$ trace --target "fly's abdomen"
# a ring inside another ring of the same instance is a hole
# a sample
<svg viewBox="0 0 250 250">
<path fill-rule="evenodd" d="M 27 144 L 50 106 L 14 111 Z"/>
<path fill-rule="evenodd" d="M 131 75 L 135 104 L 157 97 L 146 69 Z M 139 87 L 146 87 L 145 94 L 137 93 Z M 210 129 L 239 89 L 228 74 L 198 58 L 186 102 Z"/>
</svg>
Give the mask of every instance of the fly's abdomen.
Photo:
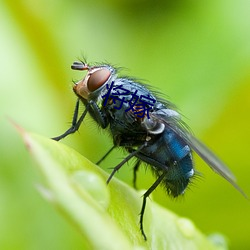
<svg viewBox="0 0 250 250">
<path fill-rule="evenodd" d="M 190 147 L 182 140 L 171 130 L 165 128 L 164 132 L 152 139 L 151 143 L 140 152 L 137 156 L 139 158 L 143 161 L 151 165 L 154 173 L 158 176 L 165 174 L 165 176 L 162 183 L 165 187 L 167 191 L 170 195 L 175 197 L 183 193 L 188 185 L 190 180 L 194 173 L 193 166 L 193 162 Z"/>
<path fill-rule="evenodd" d="M 191 178 L 194 174 L 193 163 L 191 151 L 189 146 L 182 140 L 172 131 L 165 131 L 165 138 L 168 143 L 167 148 L 168 146 L 168 152 L 170 155 L 170 161 L 166 164 L 168 168 L 165 179 L 164 179 L 163 183 L 167 190 L 169 194 L 175 197 L 181 194 L 183 194 L 189 183 Z"/>
<path fill-rule="evenodd" d="M 176 161 L 171 164 L 167 171 L 166 177 L 163 181 L 163 185 L 164 185 L 169 195 L 176 197 L 184 193 L 185 190 L 190 182 L 190 178 L 192 177 L 194 173 L 193 166 L 192 158 L 191 154 L 189 154 L 179 161 Z"/>
</svg>

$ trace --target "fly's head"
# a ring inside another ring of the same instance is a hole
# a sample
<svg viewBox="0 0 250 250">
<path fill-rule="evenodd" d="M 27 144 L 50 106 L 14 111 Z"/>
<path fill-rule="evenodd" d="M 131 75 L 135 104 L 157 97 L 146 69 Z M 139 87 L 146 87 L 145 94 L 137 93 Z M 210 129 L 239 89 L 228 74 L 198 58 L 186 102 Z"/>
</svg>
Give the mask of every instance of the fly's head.
<svg viewBox="0 0 250 250">
<path fill-rule="evenodd" d="M 71 67 L 72 69 L 77 70 L 84 70 L 88 71 L 85 77 L 74 85 L 73 89 L 76 95 L 82 99 L 88 100 L 90 96 L 96 92 L 98 92 L 103 88 L 105 84 L 111 81 L 116 75 L 115 69 L 112 67 L 108 65 L 94 66 L 89 66 L 88 64 L 81 62 L 74 62 Z"/>
</svg>

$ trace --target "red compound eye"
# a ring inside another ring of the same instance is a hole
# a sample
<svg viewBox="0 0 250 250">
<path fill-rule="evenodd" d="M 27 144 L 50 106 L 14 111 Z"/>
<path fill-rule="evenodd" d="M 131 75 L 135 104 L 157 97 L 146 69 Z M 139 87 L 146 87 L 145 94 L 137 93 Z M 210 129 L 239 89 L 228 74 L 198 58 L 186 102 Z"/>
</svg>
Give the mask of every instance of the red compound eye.
<svg viewBox="0 0 250 250">
<path fill-rule="evenodd" d="M 111 73 L 110 72 L 108 69 L 103 68 L 103 69 L 98 70 L 94 72 L 90 75 L 88 80 L 87 85 L 89 91 L 92 92 L 96 90 L 100 87 L 107 81 L 110 76 Z"/>
</svg>

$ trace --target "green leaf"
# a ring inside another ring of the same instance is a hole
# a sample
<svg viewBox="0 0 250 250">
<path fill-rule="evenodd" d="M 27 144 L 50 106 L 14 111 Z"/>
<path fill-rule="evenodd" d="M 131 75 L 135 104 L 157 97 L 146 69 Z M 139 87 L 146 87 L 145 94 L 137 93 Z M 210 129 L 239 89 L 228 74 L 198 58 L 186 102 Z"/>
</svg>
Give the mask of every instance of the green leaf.
<svg viewBox="0 0 250 250">
<path fill-rule="evenodd" d="M 82 249 L 120 249 L 118 250 L 138 249 L 226 249 L 225 244 L 214 245 L 206 236 L 201 233 L 189 219 L 182 218 L 158 205 L 148 198 L 144 220 L 144 227 L 148 240 L 144 241 L 139 228 L 139 215 L 142 201 L 141 197 L 143 193 L 135 190 L 113 177 L 109 185 L 106 185 L 108 174 L 85 158 L 74 150 L 60 143 L 44 137 L 23 131 L 19 128 L 25 143 L 30 153 L 36 161 L 40 171 L 43 174 L 46 187 L 39 185 L 39 190 L 47 200 L 53 204 L 81 233 L 84 239 L 85 244 Z"/>
</svg>

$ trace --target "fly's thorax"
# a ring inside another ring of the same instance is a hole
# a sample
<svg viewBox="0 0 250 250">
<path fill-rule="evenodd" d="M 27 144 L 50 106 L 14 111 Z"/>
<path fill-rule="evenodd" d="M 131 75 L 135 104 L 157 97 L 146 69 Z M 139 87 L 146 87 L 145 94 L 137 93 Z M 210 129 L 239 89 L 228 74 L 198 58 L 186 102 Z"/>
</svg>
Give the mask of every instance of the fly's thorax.
<svg viewBox="0 0 250 250">
<path fill-rule="evenodd" d="M 165 127 L 166 126 L 162 123 L 158 121 L 153 118 L 150 118 L 152 119 L 146 117 L 142 120 L 141 124 L 143 128 L 151 134 L 160 134 L 164 131 Z"/>
<path fill-rule="evenodd" d="M 139 113 L 147 110 L 147 112 L 143 112 L 145 116 L 149 110 L 153 110 L 156 102 L 156 97 L 148 90 L 142 85 L 129 78 L 116 78 L 112 83 L 109 90 L 111 90 L 109 95 L 104 94 L 108 99 L 106 103 L 109 110 L 119 115 L 123 113 L 125 117 L 126 115 L 133 117 L 137 120 L 142 120 L 139 118 L 144 118 Z"/>
<path fill-rule="evenodd" d="M 162 134 L 165 128 L 165 123 L 176 121 L 181 119 L 180 115 L 177 111 L 164 107 L 161 103 L 161 109 L 159 109 L 155 110 L 150 113 L 150 117 L 144 117 L 144 118 L 141 123 L 142 127 L 146 130 L 151 134 Z M 157 104 L 158 104 L 157 102 L 156 106 L 157 108 Z"/>
</svg>

